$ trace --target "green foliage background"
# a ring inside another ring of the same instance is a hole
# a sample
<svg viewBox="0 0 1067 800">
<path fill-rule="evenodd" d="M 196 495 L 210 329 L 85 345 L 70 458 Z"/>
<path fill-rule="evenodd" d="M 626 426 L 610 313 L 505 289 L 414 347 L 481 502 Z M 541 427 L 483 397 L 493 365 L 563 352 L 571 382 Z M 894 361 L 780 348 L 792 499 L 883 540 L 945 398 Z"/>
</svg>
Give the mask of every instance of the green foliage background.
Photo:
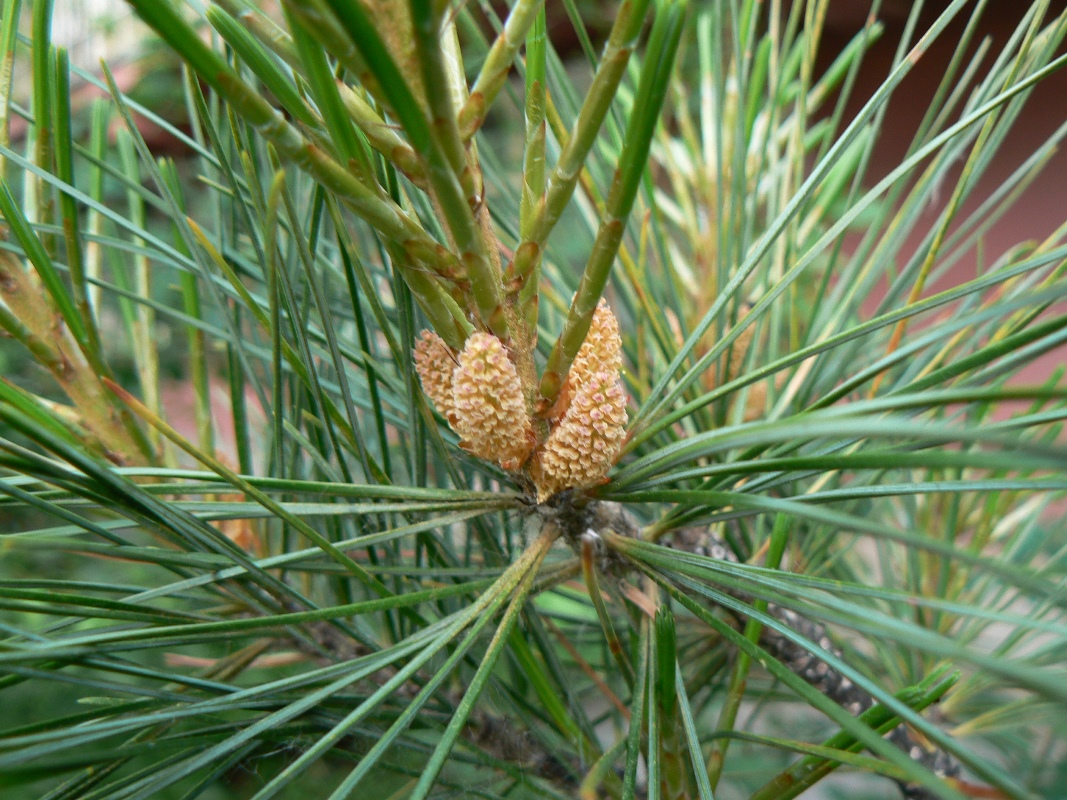
<svg viewBox="0 0 1067 800">
<path fill-rule="evenodd" d="M 974 277 L 937 292 L 931 288 L 974 250 L 1060 145 L 1064 125 L 991 193 L 975 198 L 980 181 L 1035 85 L 1062 66 L 1067 18 L 1034 1 L 1006 43 L 975 40 L 984 4 L 955 0 L 923 31 L 916 2 L 887 79 L 850 122 L 843 112 L 868 49 L 883 32 L 876 13 L 825 73 L 814 69 L 828 2 L 626 0 L 595 47 L 572 0 L 551 8 L 575 22 L 582 57 L 565 63 L 553 48 L 542 3 L 286 0 L 269 15 L 246 1 L 129 0 L 182 63 L 187 129 L 164 121 L 103 78 L 74 71 L 50 38 L 51 0 L 5 3 L 2 29 L 0 310 L 5 376 L 0 383 L 0 794 L 15 798 L 524 797 L 791 798 L 814 786 L 811 797 L 1061 797 L 1067 780 L 1063 505 L 1063 370 L 1034 385 L 1017 374 L 1067 337 L 1064 227 L 983 262 Z M 509 343 L 534 408 L 553 404 L 601 295 L 621 319 L 630 410 L 627 444 L 606 483 L 537 504 L 527 478 L 469 456 L 421 392 L 411 358 L 418 332 L 431 327 L 457 349 L 472 330 L 490 330 Z M 875 183 L 867 172 L 889 99 L 954 19 L 966 20 L 940 87 L 900 165 Z M 161 124 L 193 155 L 181 166 L 147 147 L 137 121 Z M 81 135 L 70 103 L 71 77 L 103 88 Z M 11 95 L 11 70 L 30 70 L 34 93 L 27 108 Z M 30 133 L 13 141 L 11 122 L 21 116 Z"/>
</svg>

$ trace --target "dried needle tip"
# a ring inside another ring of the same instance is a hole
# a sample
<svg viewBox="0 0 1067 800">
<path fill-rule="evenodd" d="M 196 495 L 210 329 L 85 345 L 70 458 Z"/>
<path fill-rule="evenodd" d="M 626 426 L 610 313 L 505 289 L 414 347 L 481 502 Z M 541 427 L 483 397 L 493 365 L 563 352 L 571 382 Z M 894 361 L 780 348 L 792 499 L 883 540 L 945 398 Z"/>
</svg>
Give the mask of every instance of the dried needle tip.
<svg viewBox="0 0 1067 800">
<path fill-rule="evenodd" d="M 455 430 L 456 420 L 453 398 L 453 376 L 456 366 L 455 359 L 450 349 L 441 337 L 429 330 L 423 330 L 414 350 L 415 367 L 424 391 L 436 408 L 447 420 L 450 426 Z"/>
<path fill-rule="evenodd" d="M 508 469 L 516 469 L 530 448 L 532 441 L 532 425 L 527 410 L 519 377 L 500 340 L 492 334 L 477 332 L 468 337 L 452 377 L 454 420 L 453 428 L 460 436 L 464 447 L 479 457 L 496 461 Z"/>
<path fill-rule="evenodd" d="M 614 463 L 625 436 L 627 396 L 617 373 L 601 371 L 578 387 L 564 416 L 552 431 L 540 453 L 534 476 L 538 492 L 538 501 L 542 502 L 563 489 L 589 487 L 601 481 Z"/>
</svg>

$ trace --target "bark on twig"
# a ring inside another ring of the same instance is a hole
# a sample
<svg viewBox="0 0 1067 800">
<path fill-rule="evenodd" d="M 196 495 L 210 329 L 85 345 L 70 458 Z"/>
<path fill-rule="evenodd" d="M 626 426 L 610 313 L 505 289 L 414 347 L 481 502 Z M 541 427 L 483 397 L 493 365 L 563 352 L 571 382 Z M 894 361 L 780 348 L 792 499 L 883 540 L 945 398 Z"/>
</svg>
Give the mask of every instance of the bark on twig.
<svg viewBox="0 0 1067 800">
<path fill-rule="evenodd" d="M 771 629 L 764 627 L 759 644 L 798 676 L 853 715 L 857 717 L 876 703 L 871 695 L 802 646 Z M 951 779 L 960 775 L 960 765 L 951 755 L 926 743 L 906 725 L 900 725 L 888 734 L 888 738 L 915 761 L 923 765 L 939 777 Z M 800 635 L 841 659 L 844 654 L 834 643 L 826 627 L 795 612 L 771 604 L 766 612 Z M 707 529 L 691 529 L 674 532 L 671 544 L 677 549 L 716 559 L 734 562 L 738 560 L 725 542 L 714 537 Z M 897 780 L 903 797 L 907 800 L 938 800 L 938 795 L 923 786 Z"/>
</svg>

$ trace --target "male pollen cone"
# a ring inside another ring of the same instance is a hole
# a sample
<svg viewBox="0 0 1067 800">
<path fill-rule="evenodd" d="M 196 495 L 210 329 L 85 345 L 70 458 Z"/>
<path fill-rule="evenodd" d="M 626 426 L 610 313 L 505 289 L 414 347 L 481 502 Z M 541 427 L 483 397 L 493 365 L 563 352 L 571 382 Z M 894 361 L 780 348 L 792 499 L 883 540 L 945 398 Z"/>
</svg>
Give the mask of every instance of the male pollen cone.
<svg viewBox="0 0 1067 800">
<path fill-rule="evenodd" d="M 564 416 L 552 431 L 539 454 L 538 467 L 534 475 L 540 502 L 567 488 L 581 488 L 595 485 L 604 478 L 615 461 L 625 437 L 627 395 L 616 373 L 601 371 L 578 387 Z"/>
<path fill-rule="evenodd" d="M 451 427 L 455 430 L 456 420 L 453 398 L 453 375 L 457 364 L 451 350 L 440 336 L 430 330 L 424 330 L 414 349 L 415 368 L 425 392 L 436 408 L 446 419 Z"/>
<path fill-rule="evenodd" d="M 453 408 L 455 416 L 454 428 L 461 438 L 463 446 L 476 456 L 508 465 L 521 460 L 529 448 L 532 438 L 532 427 L 518 374 L 501 341 L 490 333 L 476 332 L 468 337 L 453 375 Z"/>
</svg>

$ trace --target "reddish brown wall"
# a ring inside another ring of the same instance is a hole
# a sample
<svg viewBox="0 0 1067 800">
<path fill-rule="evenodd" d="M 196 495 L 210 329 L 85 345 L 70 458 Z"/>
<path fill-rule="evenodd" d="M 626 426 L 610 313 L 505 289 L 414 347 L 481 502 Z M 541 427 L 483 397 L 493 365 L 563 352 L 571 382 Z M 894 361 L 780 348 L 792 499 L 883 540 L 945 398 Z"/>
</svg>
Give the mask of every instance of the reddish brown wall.
<svg viewBox="0 0 1067 800">
<path fill-rule="evenodd" d="M 948 64 L 969 15 L 970 6 L 921 58 L 889 104 L 885 129 L 875 149 L 868 185 L 900 162 Z M 984 241 L 984 261 L 988 264 L 1017 243 L 1030 239 L 1044 239 L 1067 220 L 1067 148 L 1060 151 L 1007 215 L 991 229 Z M 1022 114 L 964 211 L 974 208 L 1009 175 L 1067 118 L 1067 69 L 1048 78 L 1035 89 Z M 911 4 L 902 0 L 888 0 L 879 16 L 887 30 L 865 61 L 849 110 L 850 118 L 887 75 Z M 865 0 L 831 0 L 822 55 L 823 67 L 861 29 L 871 5 Z M 990 0 L 974 41 L 990 37 L 993 51 L 998 52 L 1018 24 L 1029 3 L 1006 0 Z M 976 254 L 972 252 L 934 289 L 957 283 L 976 273 Z M 1067 362 L 1067 353 L 1050 354 L 1025 372 L 1026 380 L 1041 380 L 1055 364 Z M 918 30 L 925 30 L 947 3 L 927 2 Z M 934 223 L 938 209 L 932 209 L 926 216 L 927 226 Z M 943 200 L 952 192 L 952 184 L 945 184 Z M 1052 3 L 1057 14 L 1067 3 Z M 992 53 L 985 58 L 988 65 L 995 57 Z"/>
</svg>

